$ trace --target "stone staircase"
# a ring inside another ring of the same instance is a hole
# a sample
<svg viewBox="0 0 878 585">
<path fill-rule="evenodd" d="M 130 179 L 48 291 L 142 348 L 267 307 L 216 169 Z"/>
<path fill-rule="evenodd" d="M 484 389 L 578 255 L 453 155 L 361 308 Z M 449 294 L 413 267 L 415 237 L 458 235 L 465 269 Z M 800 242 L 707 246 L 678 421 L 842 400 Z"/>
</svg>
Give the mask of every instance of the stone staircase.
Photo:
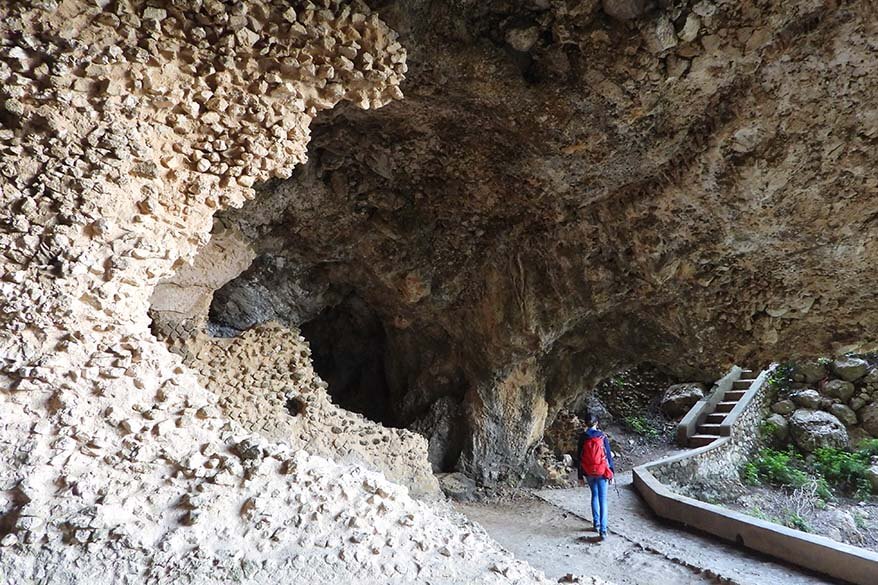
<svg viewBox="0 0 878 585">
<path fill-rule="evenodd" d="M 692 448 L 705 446 L 720 438 L 720 427 L 723 422 L 756 379 L 758 373 L 744 368 L 739 379 L 733 382 L 732 389 L 725 391 L 723 398 L 711 410 L 707 411 L 704 420 L 697 425 L 696 433 L 688 438 L 688 446 Z"/>
</svg>

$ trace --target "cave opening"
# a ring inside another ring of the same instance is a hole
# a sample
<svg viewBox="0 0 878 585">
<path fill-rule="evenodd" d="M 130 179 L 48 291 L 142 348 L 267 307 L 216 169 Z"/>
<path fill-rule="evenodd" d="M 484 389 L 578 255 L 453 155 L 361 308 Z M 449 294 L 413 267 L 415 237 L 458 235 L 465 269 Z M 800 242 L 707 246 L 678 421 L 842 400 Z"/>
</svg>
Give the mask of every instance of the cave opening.
<svg viewBox="0 0 878 585">
<path fill-rule="evenodd" d="M 302 323 L 300 327 L 302 334 L 311 345 L 313 368 L 327 384 L 330 397 L 341 408 L 362 414 L 368 418 L 385 426 L 396 426 L 392 412 L 389 387 L 385 367 L 386 334 L 382 322 L 373 309 L 356 294 L 350 294 L 339 303 L 326 308 L 312 320 Z"/>
</svg>

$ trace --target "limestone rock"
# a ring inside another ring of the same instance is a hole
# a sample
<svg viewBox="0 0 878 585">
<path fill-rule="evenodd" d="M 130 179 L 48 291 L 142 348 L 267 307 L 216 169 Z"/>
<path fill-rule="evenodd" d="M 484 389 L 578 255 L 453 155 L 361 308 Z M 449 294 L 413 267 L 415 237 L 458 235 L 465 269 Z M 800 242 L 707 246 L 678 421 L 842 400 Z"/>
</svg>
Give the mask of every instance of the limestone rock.
<svg viewBox="0 0 878 585">
<path fill-rule="evenodd" d="M 775 413 L 782 415 L 787 415 L 792 413 L 796 409 L 796 405 L 793 401 L 788 399 L 784 399 L 774 403 L 771 407 L 771 410 Z"/>
<path fill-rule="evenodd" d="M 649 0 L 602 0 L 602 6 L 605 13 L 612 18 L 623 21 L 635 19 L 645 14 L 649 4 Z"/>
<path fill-rule="evenodd" d="M 437 475 L 441 488 L 446 495 L 450 498 L 457 501 L 471 501 L 475 496 L 476 484 L 472 479 L 461 473 L 457 472 L 453 473 L 442 473 Z"/>
<path fill-rule="evenodd" d="M 797 446 L 804 451 L 811 452 L 818 448 L 825 447 L 843 448 L 848 446 L 849 438 L 844 426 L 839 419 L 827 412 L 804 409 L 800 409 L 795 411 L 789 420 L 790 435 Z"/>
<path fill-rule="evenodd" d="M 840 378 L 848 382 L 853 382 L 861 378 L 866 375 L 868 368 L 868 363 L 863 359 L 852 357 L 847 357 L 834 360 L 831 365 L 832 372 Z"/>
<path fill-rule="evenodd" d="M 539 38 L 540 31 L 536 26 L 522 29 L 510 29 L 506 35 L 506 42 L 514 49 L 518 51 L 525 52 L 529 51 L 535 44 Z"/>
<path fill-rule="evenodd" d="M 828 381 L 822 388 L 822 392 L 828 396 L 846 402 L 855 394 L 855 386 L 850 382 L 836 379 Z"/>
<path fill-rule="evenodd" d="M 872 493 L 878 493 L 878 465 L 873 465 L 867 469 L 866 476 L 867 480 L 870 482 Z"/>
<path fill-rule="evenodd" d="M 785 442 L 789 435 L 789 424 L 786 418 L 780 414 L 776 413 L 768 417 L 765 422 L 770 425 L 771 431 L 771 436 L 777 443 L 781 443 Z"/>
<path fill-rule="evenodd" d="M 681 417 L 693 407 L 698 401 L 704 397 L 706 388 L 704 384 L 698 383 L 683 383 L 673 385 L 667 388 L 661 399 L 661 409 L 663 413 L 672 418 Z"/>
<path fill-rule="evenodd" d="M 795 392 L 790 395 L 790 399 L 798 406 L 809 409 L 817 409 L 820 404 L 820 395 L 816 390 L 810 389 L 806 389 Z"/>
<path fill-rule="evenodd" d="M 878 437 L 878 400 L 867 405 L 860 410 L 858 414 L 861 421 L 862 427 L 865 431 L 874 437 Z"/>
<path fill-rule="evenodd" d="M 827 375 L 826 367 L 819 361 L 816 360 L 812 361 L 805 361 L 796 363 L 794 370 L 794 378 L 810 384 L 814 384 L 824 379 Z"/>
<path fill-rule="evenodd" d="M 835 416 L 848 427 L 856 425 L 858 421 L 856 412 L 849 407 L 843 404 L 833 404 L 828 411 Z"/>
</svg>

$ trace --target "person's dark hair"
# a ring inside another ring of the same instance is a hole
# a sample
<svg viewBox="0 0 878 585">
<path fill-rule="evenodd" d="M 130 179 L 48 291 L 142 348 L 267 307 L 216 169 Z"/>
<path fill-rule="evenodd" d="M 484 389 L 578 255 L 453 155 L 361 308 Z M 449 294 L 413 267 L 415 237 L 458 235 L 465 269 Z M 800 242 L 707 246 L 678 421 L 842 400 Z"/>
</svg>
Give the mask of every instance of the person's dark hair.
<svg viewBox="0 0 878 585">
<path fill-rule="evenodd" d="M 594 426 L 599 423 L 599 420 L 597 416 L 593 414 L 588 414 L 586 418 L 586 424 L 589 428 L 590 427 Z"/>
</svg>

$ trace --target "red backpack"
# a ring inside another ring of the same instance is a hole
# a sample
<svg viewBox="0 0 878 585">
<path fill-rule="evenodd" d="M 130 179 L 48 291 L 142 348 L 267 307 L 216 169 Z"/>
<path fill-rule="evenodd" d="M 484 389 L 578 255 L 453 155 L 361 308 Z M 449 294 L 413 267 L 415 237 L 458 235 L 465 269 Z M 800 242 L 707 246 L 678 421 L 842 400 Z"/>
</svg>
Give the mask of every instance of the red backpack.
<svg viewBox="0 0 878 585">
<path fill-rule="evenodd" d="M 613 475 L 608 465 L 606 453 L 604 447 L 604 438 L 601 434 L 600 436 L 587 438 L 584 443 L 582 449 L 580 465 L 583 473 L 588 476 L 597 477 L 603 477 L 611 479 Z"/>
</svg>

